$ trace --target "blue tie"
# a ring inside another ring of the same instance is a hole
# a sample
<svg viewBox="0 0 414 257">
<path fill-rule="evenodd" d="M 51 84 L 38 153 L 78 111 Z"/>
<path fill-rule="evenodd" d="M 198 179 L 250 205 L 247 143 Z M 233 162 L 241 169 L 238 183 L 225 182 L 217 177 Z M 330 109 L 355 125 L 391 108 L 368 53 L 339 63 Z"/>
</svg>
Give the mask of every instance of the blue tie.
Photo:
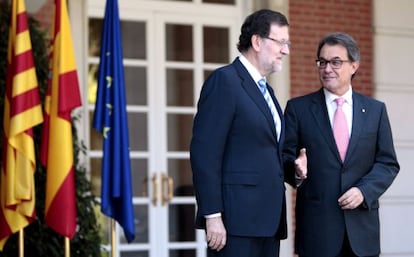
<svg viewBox="0 0 414 257">
<path fill-rule="evenodd" d="M 276 129 L 277 127 L 277 120 L 275 116 L 277 113 L 275 106 L 267 89 L 266 80 L 263 78 L 258 81 L 258 82 L 260 90 L 269 108 L 272 115 L 275 127 Z"/>
</svg>

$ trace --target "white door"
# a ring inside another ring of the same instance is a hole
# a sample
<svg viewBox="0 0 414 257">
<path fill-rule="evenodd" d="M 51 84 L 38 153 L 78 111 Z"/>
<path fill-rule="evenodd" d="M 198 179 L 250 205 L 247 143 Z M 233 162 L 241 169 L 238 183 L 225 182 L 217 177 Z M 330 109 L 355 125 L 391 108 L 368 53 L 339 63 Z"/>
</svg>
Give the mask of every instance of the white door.
<svg viewBox="0 0 414 257">
<path fill-rule="evenodd" d="M 123 1 L 119 0 L 123 47 L 130 143 L 136 230 L 136 238 L 131 244 L 127 244 L 121 228 L 117 227 L 117 256 L 124 257 L 202 257 L 206 256 L 204 233 L 194 229 L 194 220 L 196 208 L 188 150 L 191 137 L 192 122 L 201 85 L 208 74 L 217 67 L 231 62 L 236 54 L 236 45 L 240 25 L 241 7 L 234 0 L 184 1 Z M 94 104 L 94 91 L 96 87 L 96 73 L 99 62 L 100 38 L 105 1 L 91 0 L 88 4 L 88 61 L 89 79 L 88 84 L 89 106 L 89 119 L 92 120 Z M 96 195 L 100 194 L 101 147 L 102 143 L 100 137 L 92 128 L 88 127 L 90 135 L 88 156 Z M 109 233 L 108 222 L 104 217 L 103 227 L 105 233 Z M 105 247 L 110 248 L 109 236 Z"/>
</svg>

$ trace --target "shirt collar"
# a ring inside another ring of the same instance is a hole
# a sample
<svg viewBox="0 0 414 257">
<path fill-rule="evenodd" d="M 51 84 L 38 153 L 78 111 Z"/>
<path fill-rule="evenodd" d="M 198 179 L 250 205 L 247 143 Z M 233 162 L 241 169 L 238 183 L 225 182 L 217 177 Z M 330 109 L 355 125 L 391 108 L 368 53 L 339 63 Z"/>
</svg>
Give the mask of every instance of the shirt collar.
<svg viewBox="0 0 414 257">
<path fill-rule="evenodd" d="M 333 104 L 331 103 L 335 101 L 335 99 L 341 97 L 345 99 L 346 103 L 347 103 L 352 106 L 353 101 L 352 98 L 352 86 L 350 86 L 348 90 L 344 95 L 340 96 L 334 94 L 324 88 L 323 89 L 325 95 L 326 103 L 329 104 Z"/>
<path fill-rule="evenodd" d="M 257 84 L 260 79 L 264 78 L 266 79 L 265 77 L 261 76 L 261 75 L 257 69 L 251 64 L 245 56 L 241 55 L 240 54 L 239 59 L 240 61 L 247 70 L 250 75 Z"/>
</svg>

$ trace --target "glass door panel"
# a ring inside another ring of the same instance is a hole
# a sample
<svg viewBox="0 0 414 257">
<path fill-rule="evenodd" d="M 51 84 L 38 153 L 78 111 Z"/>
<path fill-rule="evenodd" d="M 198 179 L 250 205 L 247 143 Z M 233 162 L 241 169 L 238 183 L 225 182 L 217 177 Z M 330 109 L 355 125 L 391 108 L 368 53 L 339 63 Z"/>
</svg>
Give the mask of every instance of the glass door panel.
<svg viewBox="0 0 414 257">
<path fill-rule="evenodd" d="M 130 140 L 129 144 L 131 151 L 146 151 L 148 148 L 148 130 L 147 132 L 148 125 L 147 120 L 148 122 L 148 115 L 147 113 L 139 112 L 132 112 L 132 111 L 127 114 L 128 118 L 129 136 Z M 131 138 L 133 139 L 135 140 L 131 140 Z"/>
<path fill-rule="evenodd" d="M 121 20 L 121 27 L 123 47 L 123 51 L 124 59 L 139 59 L 143 60 L 147 59 L 147 41 L 145 36 L 146 34 L 146 22 L 131 21 Z"/>
<path fill-rule="evenodd" d="M 191 114 L 169 113 L 167 116 L 167 123 L 168 131 L 167 129 L 168 145 L 168 151 L 187 151 L 190 143 L 192 132 L 192 127 L 193 115 Z"/>
<path fill-rule="evenodd" d="M 174 186 L 173 190 L 174 192 L 174 196 L 181 197 L 194 196 L 194 190 L 192 184 L 192 178 L 191 167 L 189 159 L 169 158 L 168 163 L 168 175 L 172 178 L 174 182 Z"/>
<path fill-rule="evenodd" d="M 127 94 L 126 93 L 127 105 L 139 105 L 144 106 L 148 104 L 147 93 L 147 67 L 129 66 L 124 66 L 124 74 L 126 90 Z"/>
<path fill-rule="evenodd" d="M 165 35 L 166 41 L 166 56 L 167 54 L 166 60 L 171 61 L 193 61 L 193 30 L 191 25 L 171 24 L 166 24 L 165 29 L 166 37 Z"/>
<path fill-rule="evenodd" d="M 149 185 L 150 181 L 145 173 L 138 171 L 148 170 L 148 164 L 146 159 L 140 159 L 134 158 L 131 162 L 131 173 L 132 181 L 139 186 L 134 186 L 132 189 L 133 197 L 148 197 L 150 193 L 149 192 Z"/>
<path fill-rule="evenodd" d="M 229 28 L 218 27 L 204 26 L 203 29 L 203 52 L 204 62 L 209 63 L 229 63 L 229 57 L 230 53 L 229 48 Z"/>
<path fill-rule="evenodd" d="M 194 81 L 193 70 L 183 69 L 176 69 L 168 68 L 166 74 L 166 79 L 167 83 L 166 88 L 167 92 L 167 106 L 183 106 L 192 107 L 194 104 L 194 100 L 193 96 L 194 90 Z"/>
</svg>

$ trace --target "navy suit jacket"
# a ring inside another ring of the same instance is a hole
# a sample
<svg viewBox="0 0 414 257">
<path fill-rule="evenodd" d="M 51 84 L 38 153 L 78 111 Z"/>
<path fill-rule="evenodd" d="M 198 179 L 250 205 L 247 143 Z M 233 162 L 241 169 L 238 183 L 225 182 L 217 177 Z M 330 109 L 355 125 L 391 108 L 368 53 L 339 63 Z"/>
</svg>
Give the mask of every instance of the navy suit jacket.
<svg viewBox="0 0 414 257">
<path fill-rule="evenodd" d="M 269 90 L 282 121 L 282 132 L 278 143 L 276 137 L 276 131 L 270 111 L 257 85 L 240 61 L 236 59 L 233 63 L 216 70 L 208 77 L 203 86 L 198 103 L 198 110 L 194 119 L 193 134 L 190 149 L 190 156 L 193 174 L 193 180 L 198 205 L 196 219 L 196 228 L 205 228 L 205 215 L 220 212 L 228 234 L 240 236 L 276 236 L 280 239 L 287 237 L 284 176 L 282 168 L 282 145 L 284 140 L 283 117 L 282 111 L 275 97 L 272 89 L 268 86 Z"/>
<path fill-rule="evenodd" d="M 314 93 L 288 101 L 285 112 L 286 131 L 285 156 L 292 163 L 299 149 L 303 147 L 307 148 L 308 166 L 308 177 L 297 190 L 296 209 L 296 225 L 295 248 L 297 253 L 302 256 L 329 257 L 336 256 L 342 245 L 346 232 L 353 250 L 358 256 L 371 256 L 380 254 L 380 231 L 378 210 L 379 206 L 379 198 L 392 183 L 399 170 L 399 166 L 394 149 L 390 125 L 385 105 L 378 101 L 353 92 L 353 119 L 351 136 L 345 160 L 342 163 L 334 138 L 327 111 L 323 89 Z M 359 187 L 364 197 L 364 203 L 355 209 L 342 211 L 338 203 L 338 198 L 351 187 Z"/>
</svg>

